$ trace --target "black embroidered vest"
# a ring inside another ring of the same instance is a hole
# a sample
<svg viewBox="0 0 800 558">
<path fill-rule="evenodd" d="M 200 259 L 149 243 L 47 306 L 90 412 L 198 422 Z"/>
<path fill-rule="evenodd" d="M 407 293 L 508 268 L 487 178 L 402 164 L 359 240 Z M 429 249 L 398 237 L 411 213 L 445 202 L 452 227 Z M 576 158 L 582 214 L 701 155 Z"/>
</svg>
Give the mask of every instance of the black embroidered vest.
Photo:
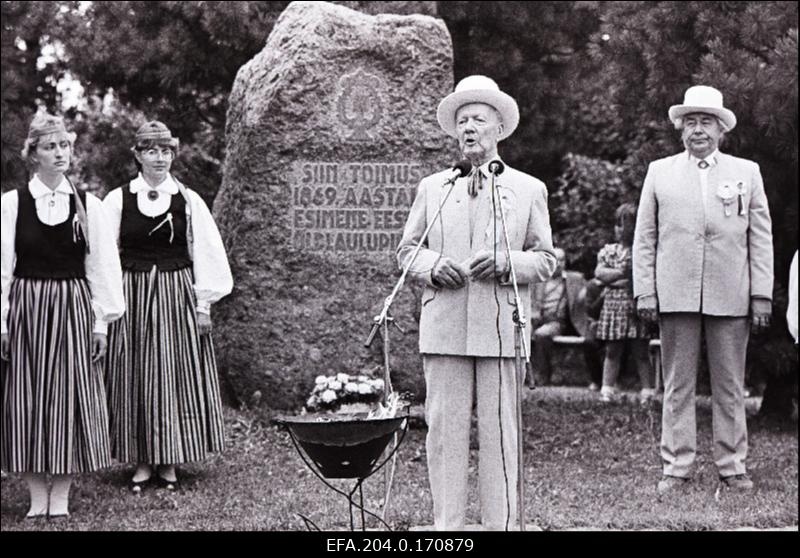
<svg viewBox="0 0 800 558">
<path fill-rule="evenodd" d="M 69 218 L 62 223 L 51 226 L 41 222 L 37 215 L 35 201 L 27 185 L 17 189 L 18 197 L 18 211 L 15 238 L 16 261 L 14 275 L 21 278 L 56 279 L 85 278 L 85 267 L 84 263 L 86 244 L 81 232 L 73 223 L 76 211 L 74 194 L 69 196 L 70 200 Z M 86 193 L 79 190 L 78 194 L 86 207 Z"/>
<path fill-rule="evenodd" d="M 120 256 L 123 269 L 135 271 L 148 271 L 155 265 L 161 271 L 172 271 L 192 266 L 188 251 L 187 235 L 186 202 L 181 194 L 172 195 L 170 207 L 164 214 L 154 217 L 148 217 L 139 211 L 137 203 L 137 195 L 130 192 L 130 188 L 126 185 L 121 188 L 123 201 L 120 228 Z M 171 223 L 166 220 L 171 214 Z M 170 194 L 158 193 L 162 196 Z"/>
</svg>

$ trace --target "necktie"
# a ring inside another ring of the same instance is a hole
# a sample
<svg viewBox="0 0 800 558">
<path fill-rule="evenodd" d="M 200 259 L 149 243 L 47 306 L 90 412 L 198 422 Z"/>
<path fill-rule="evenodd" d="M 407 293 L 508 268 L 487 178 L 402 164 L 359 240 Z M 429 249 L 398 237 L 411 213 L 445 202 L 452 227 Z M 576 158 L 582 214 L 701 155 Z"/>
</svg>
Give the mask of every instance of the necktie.
<svg viewBox="0 0 800 558">
<path fill-rule="evenodd" d="M 472 197 L 476 197 L 480 189 L 482 189 L 482 174 L 479 168 L 472 169 L 473 170 L 470 182 L 468 188 L 469 195 Z"/>
<path fill-rule="evenodd" d="M 707 211 L 708 207 L 707 193 L 708 185 L 708 172 L 700 172 L 699 175 L 701 187 L 701 192 L 703 203 L 704 210 Z M 702 171 L 706 171 L 711 165 L 705 160 L 700 160 L 697 164 L 698 168 Z"/>
</svg>

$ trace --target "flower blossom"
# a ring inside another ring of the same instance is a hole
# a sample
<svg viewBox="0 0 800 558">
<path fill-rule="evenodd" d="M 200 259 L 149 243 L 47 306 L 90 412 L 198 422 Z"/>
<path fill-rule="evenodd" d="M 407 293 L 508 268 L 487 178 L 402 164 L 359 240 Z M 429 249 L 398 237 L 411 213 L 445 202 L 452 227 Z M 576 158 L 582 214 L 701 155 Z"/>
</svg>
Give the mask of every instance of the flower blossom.
<svg viewBox="0 0 800 558">
<path fill-rule="evenodd" d="M 373 389 L 372 388 L 369 384 L 365 383 L 361 383 L 359 384 L 358 385 L 358 390 L 359 394 L 366 395 L 372 394 L 373 393 Z"/>
<path fill-rule="evenodd" d="M 358 384 L 352 382 L 348 382 L 345 386 L 345 391 L 349 393 L 358 393 L 359 391 Z"/>
</svg>

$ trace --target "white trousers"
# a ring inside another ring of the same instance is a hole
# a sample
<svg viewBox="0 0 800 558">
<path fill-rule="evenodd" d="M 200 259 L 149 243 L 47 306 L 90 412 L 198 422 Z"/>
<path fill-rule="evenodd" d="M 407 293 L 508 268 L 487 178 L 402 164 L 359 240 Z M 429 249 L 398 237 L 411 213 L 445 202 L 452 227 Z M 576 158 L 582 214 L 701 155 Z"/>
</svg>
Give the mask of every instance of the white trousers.
<svg viewBox="0 0 800 558">
<path fill-rule="evenodd" d="M 484 528 L 493 530 L 514 529 L 517 517 L 517 425 L 516 412 L 517 388 L 513 358 L 484 358 L 423 354 L 423 363 L 427 390 L 425 413 L 428 430 L 426 445 L 428 468 L 434 508 L 434 527 L 438 530 L 459 530 L 465 526 L 468 485 L 470 431 L 473 402 L 477 397 L 477 410 L 479 438 L 479 488 L 482 524 Z"/>
<path fill-rule="evenodd" d="M 705 335 L 712 394 L 713 457 L 720 475 L 726 476 L 746 473 L 745 462 L 748 450 L 744 389 L 745 365 L 750 326 L 747 317 L 726 317 L 704 316 L 698 313 L 665 313 L 660 315 L 661 344 L 664 381 L 664 400 L 662 418 L 661 452 L 664 474 L 679 477 L 690 477 L 696 455 L 696 418 L 695 401 L 696 383 L 701 353 L 701 334 Z"/>
</svg>

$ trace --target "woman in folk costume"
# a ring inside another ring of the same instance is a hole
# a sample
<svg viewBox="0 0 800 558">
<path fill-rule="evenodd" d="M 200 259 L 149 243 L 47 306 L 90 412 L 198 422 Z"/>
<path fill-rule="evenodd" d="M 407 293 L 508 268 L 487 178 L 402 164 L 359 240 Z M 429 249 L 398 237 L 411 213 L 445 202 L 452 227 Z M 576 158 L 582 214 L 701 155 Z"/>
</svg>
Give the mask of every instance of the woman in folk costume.
<svg viewBox="0 0 800 558">
<path fill-rule="evenodd" d="M 152 121 L 137 130 L 133 152 L 141 173 L 129 183 L 110 192 L 104 200 L 120 250 L 127 315 L 110 330 L 107 363 L 107 387 L 111 420 L 112 455 L 120 461 L 139 464 L 130 482 L 131 491 L 138 494 L 155 476 L 158 486 L 171 490 L 178 488 L 175 464 L 204 460 L 210 453 L 222 451 L 224 444 L 223 421 L 217 372 L 211 336 L 210 305 L 231 292 L 233 282 L 224 247 L 215 223 L 206 205 L 197 193 L 188 189 L 169 173 L 180 142 L 162 122 Z"/>
<path fill-rule="evenodd" d="M 2 470 L 22 473 L 30 489 L 31 505 L 27 517 L 68 516 L 68 497 L 72 474 L 95 471 L 111 464 L 107 409 L 101 365 L 106 349 L 106 325 L 124 313 L 120 263 L 101 201 L 92 195 L 78 191 L 65 175 L 71 160 L 74 134 L 68 133 L 61 118 L 39 113 L 32 121 L 22 154 L 35 174 L 28 184 L 1 197 L 2 337 Z"/>
</svg>

